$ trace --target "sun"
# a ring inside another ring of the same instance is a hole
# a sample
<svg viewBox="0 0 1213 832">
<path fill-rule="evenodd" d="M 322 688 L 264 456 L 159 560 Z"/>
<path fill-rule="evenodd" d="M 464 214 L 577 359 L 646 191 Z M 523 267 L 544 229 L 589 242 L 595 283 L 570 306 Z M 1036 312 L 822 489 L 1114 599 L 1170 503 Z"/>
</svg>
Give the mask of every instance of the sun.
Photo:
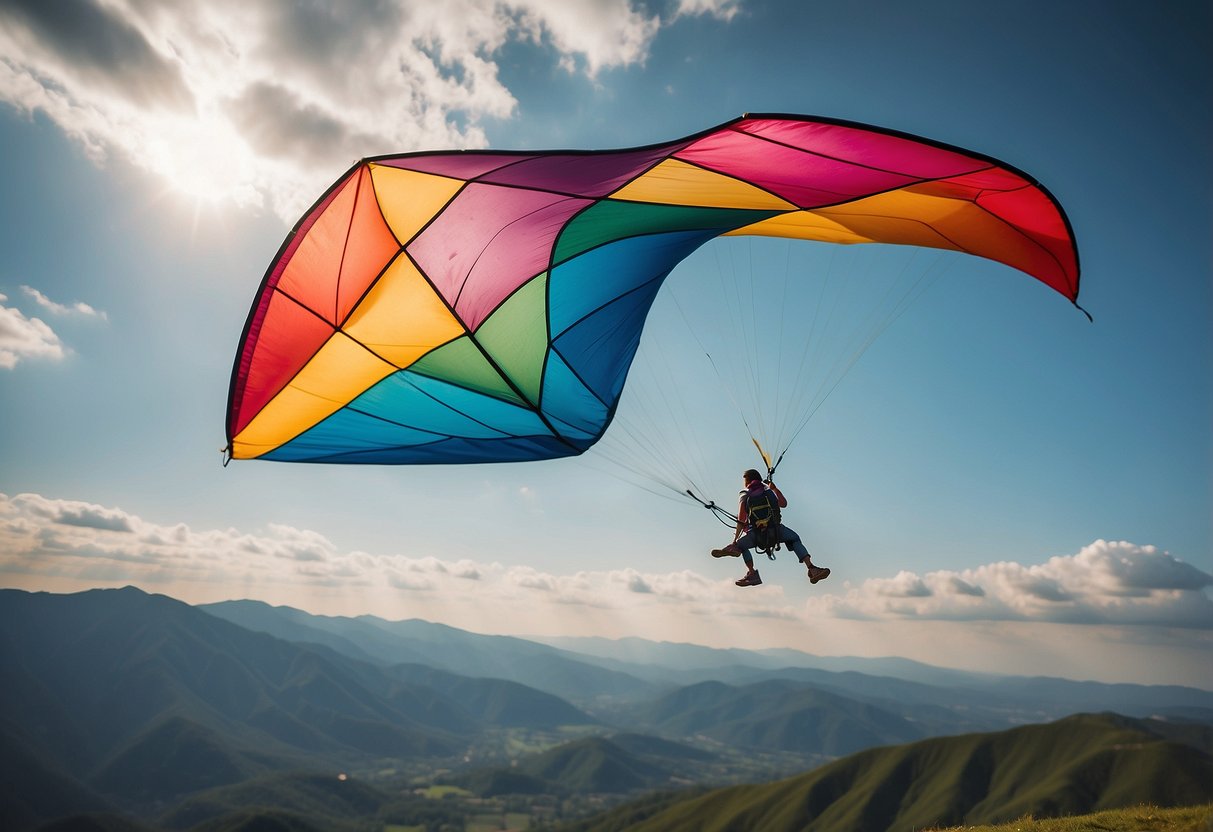
<svg viewBox="0 0 1213 832">
<path fill-rule="evenodd" d="M 254 181 L 257 169 L 255 153 L 229 122 L 212 114 L 202 113 L 185 117 L 175 114 L 162 117 L 150 132 L 144 151 L 144 164 L 167 183 L 167 190 L 193 202 L 195 208 L 233 202 L 239 204 L 260 203 L 260 198 Z"/>
</svg>

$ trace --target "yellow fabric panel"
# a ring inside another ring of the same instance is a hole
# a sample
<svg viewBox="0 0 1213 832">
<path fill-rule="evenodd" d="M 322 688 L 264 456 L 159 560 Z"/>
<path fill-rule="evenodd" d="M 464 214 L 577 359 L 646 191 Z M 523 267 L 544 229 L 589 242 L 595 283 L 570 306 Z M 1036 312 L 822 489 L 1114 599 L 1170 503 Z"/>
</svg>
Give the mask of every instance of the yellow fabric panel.
<svg viewBox="0 0 1213 832">
<path fill-rule="evenodd" d="M 809 211 L 799 211 L 780 215 L 726 233 L 721 236 L 757 236 L 780 237 L 843 244 L 872 242 L 871 238 L 860 235 L 848 228 L 828 218 L 819 216 Z"/>
<path fill-rule="evenodd" d="M 815 209 L 816 213 L 876 242 L 959 250 L 964 246 L 953 233 L 959 228 L 972 227 L 975 222 L 981 227 L 979 234 L 1001 235 L 1000 224 L 975 205 L 966 201 L 937 197 L 904 189 L 876 195 L 841 205 Z M 972 237 L 976 228 L 962 236 Z"/>
<path fill-rule="evenodd" d="M 244 458 L 259 456 L 288 441 L 334 413 L 370 387 L 396 371 L 395 367 L 372 354 L 343 334 L 337 331 L 287 386 L 275 396 L 233 441 L 233 457 Z"/>
<path fill-rule="evenodd" d="M 705 207 L 794 210 L 797 206 L 748 183 L 670 158 L 612 194 L 612 198 L 630 201 Z"/>
<path fill-rule="evenodd" d="M 408 243 L 429 220 L 443 208 L 464 184 L 463 180 L 406 170 L 372 163 L 370 168 L 380 208 L 388 225 L 402 245 Z"/>
<path fill-rule="evenodd" d="M 464 329 L 407 256 L 401 253 L 388 268 L 347 320 L 344 331 L 402 369 L 428 352 L 464 334 Z"/>
</svg>

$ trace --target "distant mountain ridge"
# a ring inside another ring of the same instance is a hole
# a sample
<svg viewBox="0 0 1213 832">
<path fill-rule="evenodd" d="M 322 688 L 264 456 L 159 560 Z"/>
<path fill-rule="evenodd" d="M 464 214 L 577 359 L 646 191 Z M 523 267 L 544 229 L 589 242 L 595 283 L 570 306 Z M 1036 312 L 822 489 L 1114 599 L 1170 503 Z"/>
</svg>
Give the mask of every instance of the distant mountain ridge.
<svg viewBox="0 0 1213 832">
<path fill-rule="evenodd" d="M 456 674 L 478 678 L 498 678 L 534 686 L 542 678 L 542 689 L 561 697 L 581 701 L 612 695 L 647 695 L 655 691 L 655 684 L 623 672 L 607 669 L 566 651 L 511 636 L 485 636 L 422 620 L 389 621 L 368 615 L 353 618 L 312 615 L 289 607 L 274 607 L 258 601 L 232 601 L 201 605 L 199 609 L 249 629 L 264 632 L 289 641 L 322 644 L 355 658 L 386 664 L 426 665 Z"/>
<path fill-rule="evenodd" d="M 205 611 L 288 640 L 324 642 L 341 652 L 389 664 L 416 661 L 466 676 L 496 676 L 540 688 L 578 704 L 643 702 L 678 688 L 712 680 L 742 686 L 765 680 L 793 680 L 924 721 L 932 732 L 954 724 L 955 731 L 991 730 L 1028 721 L 1047 721 L 1073 713 L 1109 710 L 1136 716 L 1161 714 L 1213 720 L 1213 691 L 1170 685 L 1109 684 L 1040 677 L 998 676 L 945 669 L 897 658 L 875 659 L 818 657 L 788 649 L 751 651 L 627 638 L 544 638 L 541 643 L 515 637 L 481 635 L 419 620 L 392 622 L 370 616 L 351 618 L 316 616 L 288 607 L 273 607 L 262 602 L 238 601 L 200 606 Z M 637 717 L 625 709 L 616 714 L 621 721 Z"/>
</svg>

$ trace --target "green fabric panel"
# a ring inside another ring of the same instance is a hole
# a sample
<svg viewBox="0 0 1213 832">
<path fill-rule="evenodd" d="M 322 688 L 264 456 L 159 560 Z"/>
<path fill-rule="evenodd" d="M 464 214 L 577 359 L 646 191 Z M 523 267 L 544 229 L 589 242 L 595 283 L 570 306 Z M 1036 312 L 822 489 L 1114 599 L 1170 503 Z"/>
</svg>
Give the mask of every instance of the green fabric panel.
<svg viewBox="0 0 1213 832">
<path fill-rule="evenodd" d="M 737 209 L 663 205 L 611 200 L 603 200 L 578 215 L 562 231 L 555 248 L 553 266 L 598 245 L 618 239 L 645 234 L 698 229 L 718 229 L 722 233 L 754 223 L 785 212 L 776 210 Z"/>
<path fill-rule="evenodd" d="M 538 404 L 540 395 L 544 362 L 549 344 L 546 299 L 547 273 L 530 280 L 512 295 L 482 323 L 475 334 L 476 339 L 532 404 Z"/>
<path fill-rule="evenodd" d="M 434 350 L 408 368 L 413 371 L 518 404 L 525 404 L 487 359 L 470 337 L 464 335 Z"/>
</svg>

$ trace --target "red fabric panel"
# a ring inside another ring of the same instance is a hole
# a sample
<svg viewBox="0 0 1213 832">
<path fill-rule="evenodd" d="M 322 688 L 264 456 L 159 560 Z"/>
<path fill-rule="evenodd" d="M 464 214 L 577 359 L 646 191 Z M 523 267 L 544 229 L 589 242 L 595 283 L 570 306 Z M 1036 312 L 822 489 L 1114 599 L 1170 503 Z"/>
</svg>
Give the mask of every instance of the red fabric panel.
<svg viewBox="0 0 1213 832">
<path fill-rule="evenodd" d="M 248 370 L 245 375 L 243 393 L 236 405 L 235 421 L 232 426 L 232 436 L 238 434 L 275 395 L 289 382 L 331 336 L 334 328 L 311 312 L 279 293 L 273 292 L 261 322 L 260 331 L 250 357 Z"/>
</svg>

